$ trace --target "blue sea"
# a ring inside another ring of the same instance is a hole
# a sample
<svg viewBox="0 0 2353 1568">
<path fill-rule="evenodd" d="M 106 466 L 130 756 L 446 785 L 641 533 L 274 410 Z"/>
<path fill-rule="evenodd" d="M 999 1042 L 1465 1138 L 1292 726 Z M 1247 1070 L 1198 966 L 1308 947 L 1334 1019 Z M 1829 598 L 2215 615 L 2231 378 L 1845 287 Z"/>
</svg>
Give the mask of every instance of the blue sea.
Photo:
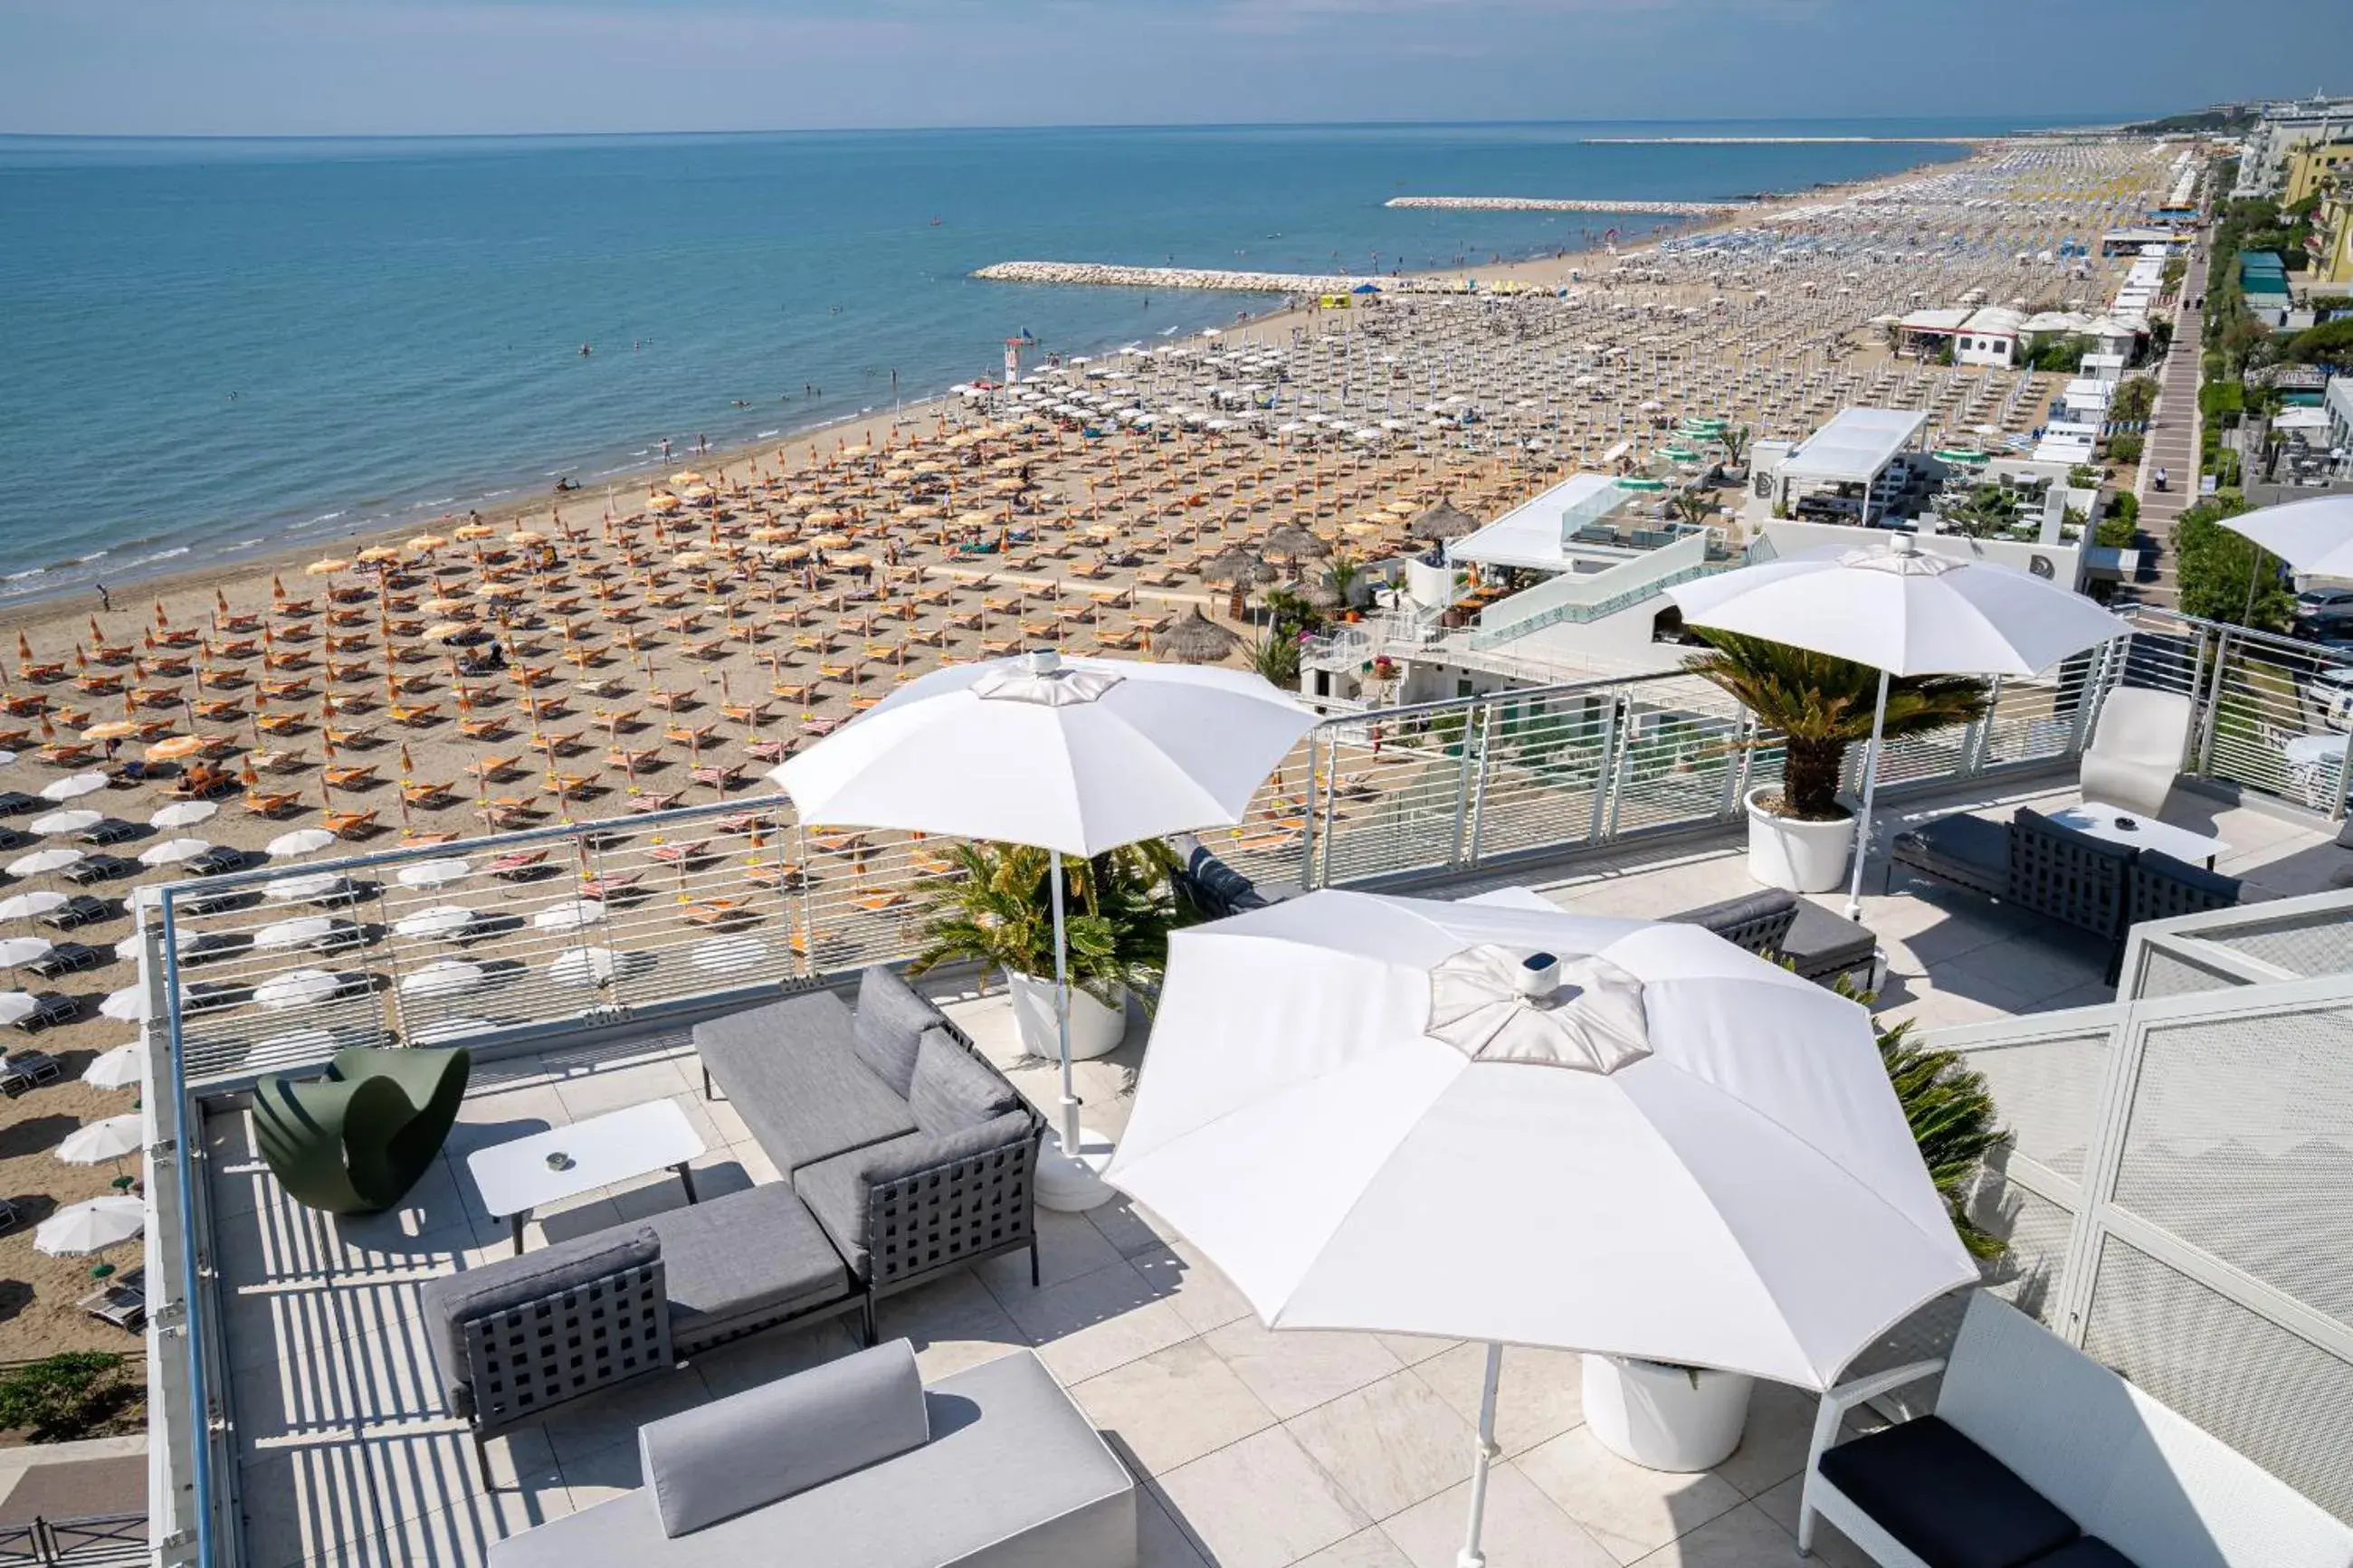
<svg viewBox="0 0 2353 1568">
<path fill-rule="evenodd" d="M 1588 136 L 1695 134 L 1979 134 L 2010 128 L 1983 121 L 1064 130 L 344 141 L 0 139 L 0 605 L 303 542 L 326 541 L 546 491 L 564 474 L 595 492 L 659 467 L 658 442 L 731 447 L 927 395 L 997 367 L 1002 339 L 1026 330 L 1048 348 L 1076 353 L 1197 329 L 1273 304 L 1267 297 L 1038 289 L 973 281 L 975 268 L 1013 258 L 1354 272 L 1477 263 L 1592 245 L 1609 226 L 1635 239 L 1658 219 L 1385 209 L 1400 193 L 1697 200 L 1852 180 L 1963 155 L 1957 145 L 1587 145 Z"/>
</svg>

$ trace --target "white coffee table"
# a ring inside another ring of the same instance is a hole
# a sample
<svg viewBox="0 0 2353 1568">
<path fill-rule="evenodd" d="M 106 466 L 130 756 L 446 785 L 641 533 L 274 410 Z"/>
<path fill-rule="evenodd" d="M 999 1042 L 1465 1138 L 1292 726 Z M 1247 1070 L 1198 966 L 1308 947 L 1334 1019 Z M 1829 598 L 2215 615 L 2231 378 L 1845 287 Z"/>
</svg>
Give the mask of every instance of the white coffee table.
<svg viewBox="0 0 2353 1568">
<path fill-rule="evenodd" d="M 2122 846 L 2153 849 L 2175 858 L 2211 868 L 2216 858 L 2231 848 L 2227 842 L 2217 837 L 2201 834 L 2100 802 L 2087 801 L 2048 814 L 2051 821 L 2100 840 Z"/>
<path fill-rule="evenodd" d="M 698 1201 L 690 1164 L 707 1149 L 677 1102 L 661 1099 L 473 1152 L 467 1162 L 489 1215 L 511 1219 L 515 1253 L 523 1251 L 523 1230 L 534 1208 L 608 1184 L 668 1168 L 677 1172 L 690 1204 Z M 566 1162 L 560 1168 L 550 1164 L 550 1155 L 563 1155 Z"/>
</svg>

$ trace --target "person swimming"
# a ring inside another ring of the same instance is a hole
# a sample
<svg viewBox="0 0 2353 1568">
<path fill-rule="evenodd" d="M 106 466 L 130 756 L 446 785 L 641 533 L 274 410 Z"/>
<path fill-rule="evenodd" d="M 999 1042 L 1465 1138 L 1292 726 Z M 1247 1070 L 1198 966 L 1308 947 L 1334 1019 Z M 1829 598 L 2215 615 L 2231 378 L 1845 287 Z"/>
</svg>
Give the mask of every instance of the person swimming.
<svg viewBox="0 0 2353 1568">
<path fill-rule="evenodd" d="M 590 343 L 583 342 L 578 349 L 578 356 L 583 357 L 590 357 L 594 352 Z"/>
</svg>

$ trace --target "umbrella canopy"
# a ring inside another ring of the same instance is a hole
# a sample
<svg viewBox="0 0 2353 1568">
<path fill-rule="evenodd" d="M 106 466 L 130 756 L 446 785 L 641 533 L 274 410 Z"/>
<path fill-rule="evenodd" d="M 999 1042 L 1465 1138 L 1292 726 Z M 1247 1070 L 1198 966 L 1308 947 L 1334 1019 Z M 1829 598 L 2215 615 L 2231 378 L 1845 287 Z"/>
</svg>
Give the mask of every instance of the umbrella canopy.
<svg viewBox="0 0 2353 1568">
<path fill-rule="evenodd" d="M 29 825 L 30 830 L 46 836 L 83 832 L 105 819 L 102 813 L 84 808 L 69 808 L 48 813 L 34 819 Z"/>
<path fill-rule="evenodd" d="M 486 973 L 480 965 L 455 959 L 441 959 L 403 977 L 398 984 L 399 994 L 407 996 L 433 996 L 463 994 L 481 988 L 487 978 Z"/>
<path fill-rule="evenodd" d="M 1917 1152 L 1862 1008 L 1694 927 L 1575 916 L 1535 904 L 1446 903 L 1325 891 L 1177 934 L 1132 1119 L 1107 1179 L 1166 1218 L 1226 1271 L 1269 1325 L 1433 1334 L 1567 1348 L 1725 1369 L 1813 1388 L 1827 1387 L 1856 1353 L 1924 1302 L 1978 1279 Z M 1532 953 L 1558 960 L 1558 989 L 1528 984 Z"/>
<path fill-rule="evenodd" d="M 1412 538 L 1433 541 L 1443 541 L 1464 536 L 1477 531 L 1480 525 L 1476 518 L 1454 505 L 1449 498 L 1442 498 L 1440 501 L 1414 518 L 1408 526 L 1408 532 Z"/>
<path fill-rule="evenodd" d="M 157 867 L 185 862 L 207 852 L 214 847 L 207 841 L 194 837 L 174 837 L 152 846 L 142 852 L 138 858 L 142 865 Z"/>
<path fill-rule="evenodd" d="M 54 1152 L 60 1160 L 69 1163 L 85 1164 L 120 1159 L 141 1150 L 143 1141 L 142 1118 L 136 1113 L 115 1116 L 79 1127 L 62 1140 Z"/>
<path fill-rule="evenodd" d="M 144 1226 L 144 1200 L 127 1196 L 105 1196 L 61 1208 L 39 1225 L 35 1235 L 35 1248 L 48 1256 L 87 1255 L 139 1237 Z"/>
<path fill-rule="evenodd" d="M 42 875 L 69 868 L 86 858 L 86 852 L 77 849 L 58 847 L 36 851 L 10 861 L 5 868 L 9 876 L 23 878 Z"/>
<path fill-rule="evenodd" d="M 2247 537 L 2301 573 L 2329 577 L 2353 577 L 2353 495 L 2339 494 L 2291 502 L 2221 519 L 2221 525 Z"/>
<path fill-rule="evenodd" d="M 15 967 L 38 961 L 53 951 L 53 944 L 47 940 L 36 937 L 20 937 L 0 940 L 0 967 Z"/>
<path fill-rule="evenodd" d="M 38 792 L 44 799 L 60 802 L 80 797 L 106 787 L 107 778 L 103 773 L 85 772 L 64 776 L 49 783 Z"/>
<path fill-rule="evenodd" d="M 38 999 L 31 994 L 19 990 L 0 992 L 0 1026 L 13 1025 L 33 1014 L 38 1007 Z"/>
<path fill-rule="evenodd" d="M 1211 664 L 1221 660 L 1242 641 L 1237 634 L 1206 618 L 1197 604 L 1155 639 L 1152 650 L 1158 658 L 1187 664 Z"/>
<path fill-rule="evenodd" d="M 280 1009 L 313 1005 L 330 999 L 342 990 L 343 981 L 333 973 L 316 969 L 298 969 L 273 978 L 256 988 L 253 999 L 265 1008 Z"/>
<path fill-rule="evenodd" d="M 146 1015 L 146 993 L 143 984 L 132 984 L 110 992 L 102 1000 L 100 1008 L 100 1016 L 116 1021 L 133 1022 L 142 1020 Z"/>
<path fill-rule="evenodd" d="M 298 829 L 272 837 L 265 847 L 265 852 L 273 858 L 297 858 L 316 852 L 336 843 L 335 836 L 324 829 L 316 827 Z"/>
<path fill-rule="evenodd" d="M 272 949 L 302 946 L 323 940 L 336 931 L 338 922 L 329 917 L 311 916 L 273 922 L 259 929 L 254 935 L 254 943 L 257 948 Z"/>
<path fill-rule="evenodd" d="M 1259 785 L 1316 719 L 1252 672 L 1040 654 L 938 669 L 908 684 L 817 746 L 787 761 L 769 775 L 789 791 L 805 823 L 897 828 L 1024 844 L 1083 857 L 1169 832 L 1240 822 Z"/>
<path fill-rule="evenodd" d="M 347 885 L 343 876 L 331 870 L 285 878 L 267 884 L 263 894 L 265 900 L 276 902 L 295 902 L 311 900 L 333 894 Z"/>
<path fill-rule="evenodd" d="M 470 862 L 459 858 L 443 858 L 421 861 L 401 868 L 395 877 L 401 885 L 415 888 L 435 888 L 464 879 L 470 872 Z"/>
<path fill-rule="evenodd" d="M 1667 589 L 1687 625 L 1764 638 L 1854 661 L 1901 677 L 1945 674 L 2030 676 L 2129 630 L 2128 625 L 2089 599 L 2052 582 L 2006 566 L 1921 552 L 1910 534 L 1895 534 L 1887 545 L 1814 552 L 1706 577 Z"/>
<path fill-rule="evenodd" d="M 479 918 L 475 910 L 462 906 L 436 906 L 405 916 L 395 922 L 392 928 L 396 933 L 405 936 L 434 938 L 445 938 L 461 934 L 474 925 Z"/>
<path fill-rule="evenodd" d="M 13 896 L 0 902 L 0 921 L 9 921 L 32 919 L 59 908 L 69 901 L 66 896 L 53 890 L 44 889 Z"/>
<path fill-rule="evenodd" d="M 218 808 L 215 803 L 203 801 L 185 801 L 170 804 L 153 813 L 149 819 L 152 826 L 166 830 L 195 826 L 207 820 L 216 815 Z"/>
<path fill-rule="evenodd" d="M 97 1088 L 109 1089 L 138 1086 L 144 1082 L 145 1060 L 142 1047 L 135 1041 L 110 1048 L 93 1059 L 82 1075 L 82 1081 Z"/>
<path fill-rule="evenodd" d="M 578 929 L 602 921 L 607 915 L 603 902 L 592 900 L 572 900 L 553 905 L 539 911 L 533 919 L 536 929 L 560 931 Z"/>
</svg>

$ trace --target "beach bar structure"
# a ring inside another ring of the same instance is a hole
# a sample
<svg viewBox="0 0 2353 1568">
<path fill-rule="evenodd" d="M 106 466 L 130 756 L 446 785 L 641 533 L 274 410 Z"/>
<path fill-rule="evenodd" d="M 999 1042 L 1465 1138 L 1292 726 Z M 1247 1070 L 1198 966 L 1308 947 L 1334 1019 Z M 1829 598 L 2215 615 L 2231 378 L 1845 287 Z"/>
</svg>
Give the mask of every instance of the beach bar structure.
<svg viewBox="0 0 2353 1568">
<path fill-rule="evenodd" d="M 1902 452 L 1915 446 L 1927 416 L 1923 411 L 1852 407 L 1843 409 L 1796 447 L 1775 468 L 1772 479 L 1777 508 L 1790 506 L 1793 491 L 1858 487 L 1858 498 L 1837 495 L 1827 498 L 1835 509 L 1852 500 L 1858 506 L 1860 523 L 1869 527 L 1873 516 L 1873 490 Z"/>
</svg>

